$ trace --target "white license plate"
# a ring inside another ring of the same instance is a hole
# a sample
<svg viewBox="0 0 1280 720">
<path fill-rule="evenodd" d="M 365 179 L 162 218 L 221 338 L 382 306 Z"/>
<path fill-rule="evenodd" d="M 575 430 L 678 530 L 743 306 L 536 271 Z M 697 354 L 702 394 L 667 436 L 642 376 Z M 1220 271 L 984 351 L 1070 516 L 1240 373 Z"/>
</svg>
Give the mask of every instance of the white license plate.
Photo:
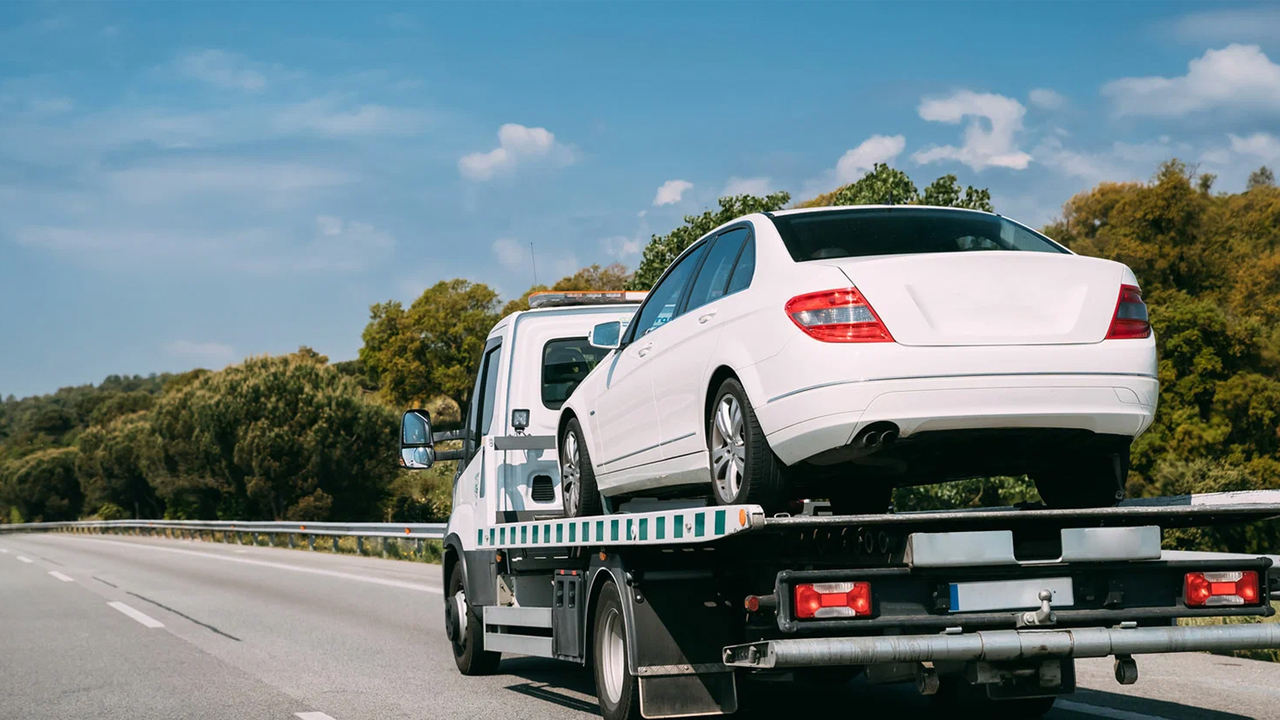
<svg viewBox="0 0 1280 720">
<path fill-rule="evenodd" d="M 950 587 L 950 612 L 977 612 L 997 610 L 1033 609 L 1040 607 L 1039 592 L 1049 590 L 1053 595 L 1051 602 L 1052 607 L 1071 607 L 1074 603 L 1072 578 L 1067 577 L 1029 580 L 997 581 L 952 583 Z"/>
</svg>

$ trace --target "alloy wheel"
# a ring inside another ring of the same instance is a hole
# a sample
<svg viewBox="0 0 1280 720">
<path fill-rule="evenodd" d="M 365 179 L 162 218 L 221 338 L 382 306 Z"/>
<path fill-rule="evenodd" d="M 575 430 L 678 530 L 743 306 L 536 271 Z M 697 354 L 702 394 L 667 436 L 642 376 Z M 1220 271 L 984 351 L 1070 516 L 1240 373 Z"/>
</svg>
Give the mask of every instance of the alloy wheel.
<svg viewBox="0 0 1280 720">
<path fill-rule="evenodd" d="M 736 398 L 731 394 L 724 394 L 718 403 L 713 418 L 711 430 L 711 457 L 713 478 L 717 494 L 724 503 L 732 503 L 738 498 L 745 471 L 745 444 L 742 407 Z"/>
<path fill-rule="evenodd" d="M 576 432 L 567 432 L 563 440 L 561 452 L 561 478 L 563 503 L 566 516 L 576 517 L 580 506 L 581 496 L 581 461 Z"/>
</svg>

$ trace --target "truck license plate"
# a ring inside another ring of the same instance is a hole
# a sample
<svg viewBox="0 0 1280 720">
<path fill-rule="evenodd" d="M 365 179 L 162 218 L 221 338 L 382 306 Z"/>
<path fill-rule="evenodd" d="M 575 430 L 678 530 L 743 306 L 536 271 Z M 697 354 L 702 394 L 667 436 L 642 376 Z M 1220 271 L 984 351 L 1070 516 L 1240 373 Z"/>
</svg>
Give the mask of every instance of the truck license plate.
<svg viewBox="0 0 1280 720">
<path fill-rule="evenodd" d="M 950 583 L 950 612 L 976 612 L 998 610 L 1033 609 L 1040 607 L 1039 593 L 1046 589 L 1054 593 L 1050 604 L 1054 607 L 1071 607 L 1074 603 L 1072 578 L 1067 577 L 1025 580 Z"/>
</svg>

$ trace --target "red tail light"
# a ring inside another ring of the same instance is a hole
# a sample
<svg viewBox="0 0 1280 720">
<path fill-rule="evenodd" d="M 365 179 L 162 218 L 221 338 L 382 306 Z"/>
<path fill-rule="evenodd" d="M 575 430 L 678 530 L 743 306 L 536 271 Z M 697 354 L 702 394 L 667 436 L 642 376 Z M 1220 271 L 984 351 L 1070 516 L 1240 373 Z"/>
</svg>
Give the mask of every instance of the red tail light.
<svg viewBox="0 0 1280 720">
<path fill-rule="evenodd" d="M 1231 572 L 1194 572 L 1185 574 L 1184 595 L 1185 602 L 1188 607 L 1203 607 L 1259 604 L 1259 577 L 1257 571 L 1235 571 Z"/>
<path fill-rule="evenodd" d="M 871 614 L 871 603 L 870 586 L 869 582 L 830 582 L 832 583 L 799 584 L 794 587 L 795 615 L 797 619 L 865 616 Z"/>
<path fill-rule="evenodd" d="M 1149 321 L 1147 307 L 1143 301 L 1139 287 L 1129 285 L 1122 285 L 1116 309 L 1106 339 L 1138 339 L 1150 337 L 1151 327 Z"/>
<path fill-rule="evenodd" d="M 856 287 L 812 293 L 793 298 L 785 305 L 785 311 L 795 324 L 808 335 L 824 342 L 858 343 L 873 342 L 894 342 L 889 331 Z"/>
</svg>

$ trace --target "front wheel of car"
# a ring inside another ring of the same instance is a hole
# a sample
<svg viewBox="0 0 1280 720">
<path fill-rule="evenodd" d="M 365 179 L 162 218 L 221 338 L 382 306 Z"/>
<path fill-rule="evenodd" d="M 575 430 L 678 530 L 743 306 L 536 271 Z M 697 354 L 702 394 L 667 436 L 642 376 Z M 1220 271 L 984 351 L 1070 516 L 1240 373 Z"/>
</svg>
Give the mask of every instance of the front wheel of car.
<svg viewBox="0 0 1280 720">
<path fill-rule="evenodd" d="M 576 418 L 571 418 L 567 424 L 559 442 L 562 498 L 565 517 L 583 517 L 601 514 L 602 508 L 601 498 L 597 487 L 593 468 L 580 423 Z"/>
<path fill-rule="evenodd" d="M 767 514 L 784 510 L 789 497 L 784 465 L 771 450 L 742 385 L 733 377 L 723 382 L 716 393 L 708 420 L 707 437 L 714 499 L 721 505 L 752 504 L 761 505 Z"/>
</svg>

